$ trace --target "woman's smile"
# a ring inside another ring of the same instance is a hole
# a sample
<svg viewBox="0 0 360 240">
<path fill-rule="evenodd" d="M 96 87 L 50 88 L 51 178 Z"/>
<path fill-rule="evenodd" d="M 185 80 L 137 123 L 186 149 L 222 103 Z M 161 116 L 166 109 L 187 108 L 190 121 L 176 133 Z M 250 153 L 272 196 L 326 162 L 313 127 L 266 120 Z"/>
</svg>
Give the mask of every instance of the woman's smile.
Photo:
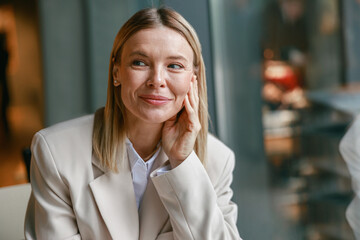
<svg viewBox="0 0 360 240">
<path fill-rule="evenodd" d="M 140 95 L 139 98 L 152 105 L 158 106 L 167 104 L 168 103 L 173 100 L 166 97 L 159 95 Z"/>
</svg>

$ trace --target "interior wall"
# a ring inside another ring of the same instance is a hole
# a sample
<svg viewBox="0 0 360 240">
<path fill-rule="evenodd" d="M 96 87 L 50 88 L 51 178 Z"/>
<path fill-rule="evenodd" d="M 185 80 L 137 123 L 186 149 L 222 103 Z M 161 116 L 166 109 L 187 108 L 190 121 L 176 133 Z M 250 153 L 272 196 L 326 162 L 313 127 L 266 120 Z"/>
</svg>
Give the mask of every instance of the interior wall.
<svg viewBox="0 0 360 240">
<path fill-rule="evenodd" d="M 267 0 L 247 1 L 230 0 L 224 1 L 210 0 L 214 65 L 214 77 L 219 137 L 234 150 L 236 157 L 236 163 L 233 182 L 234 200 L 238 205 L 238 228 L 243 239 L 272 239 L 274 231 L 274 216 L 271 207 L 268 185 L 268 177 L 267 164 L 264 153 L 263 140 L 261 86 L 262 86 L 260 37 L 261 31 L 261 11 Z"/>
<path fill-rule="evenodd" d="M 353 1 L 342 1 L 344 13 L 343 12 L 344 20 L 344 24 L 345 46 L 346 64 L 346 68 L 347 82 L 360 82 L 360 47 L 359 49 L 360 35 L 359 27 L 360 23 L 360 1 L 351 0 Z"/>
<path fill-rule="evenodd" d="M 45 124 L 49 125 L 78 116 L 86 114 L 89 108 L 87 96 L 88 88 L 88 82 L 86 78 L 86 66 L 85 55 L 86 51 L 84 43 L 85 39 L 84 31 L 85 27 L 81 1 L 73 1 L 69 0 L 61 1 L 44 1 L 39 1 L 39 9 L 42 45 L 44 75 L 45 115 Z"/>
</svg>

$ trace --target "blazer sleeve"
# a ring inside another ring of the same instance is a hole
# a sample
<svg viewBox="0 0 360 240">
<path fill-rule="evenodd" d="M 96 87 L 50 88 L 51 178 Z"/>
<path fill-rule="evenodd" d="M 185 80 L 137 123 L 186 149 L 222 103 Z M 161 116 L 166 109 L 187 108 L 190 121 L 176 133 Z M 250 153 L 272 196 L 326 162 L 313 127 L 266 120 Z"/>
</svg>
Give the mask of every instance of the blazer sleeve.
<svg viewBox="0 0 360 240">
<path fill-rule="evenodd" d="M 351 176 L 352 181 L 352 185 L 355 196 L 353 200 L 346 210 L 346 217 L 356 237 L 356 239 L 360 240 L 360 115 L 355 120 L 350 128 L 342 139 L 340 143 L 340 151 L 346 163 Z"/>
<path fill-rule="evenodd" d="M 241 239 L 236 226 L 237 212 L 237 205 L 231 201 L 233 193 L 230 187 L 232 180 L 232 172 L 234 168 L 234 155 L 231 151 L 223 160 L 226 166 L 222 170 L 216 183 L 212 183 L 204 167 L 193 151 L 186 160 L 178 166 L 167 173 L 157 176 L 155 170 L 151 175 L 155 187 L 165 208 L 169 214 L 173 230 L 173 235 L 174 239 L 203 239 L 214 240 Z"/>
<path fill-rule="evenodd" d="M 70 196 L 67 185 L 63 181 L 61 176 L 57 169 L 57 167 L 45 137 L 39 131 L 33 138 L 31 149 L 32 149 L 31 171 L 30 171 L 32 191 L 28 205 L 25 220 L 25 239 L 81 239 L 81 236 L 79 235 L 75 217 L 73 210 Z"/>
</svg>

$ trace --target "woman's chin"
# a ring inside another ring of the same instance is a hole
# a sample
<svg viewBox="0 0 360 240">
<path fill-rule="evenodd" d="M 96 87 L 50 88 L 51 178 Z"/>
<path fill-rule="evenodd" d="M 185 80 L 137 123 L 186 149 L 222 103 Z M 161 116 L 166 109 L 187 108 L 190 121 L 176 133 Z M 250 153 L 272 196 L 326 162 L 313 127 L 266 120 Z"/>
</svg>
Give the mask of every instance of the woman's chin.
<svg viewBox="0 0 360 240">
<path fill-rule="evenodd" d="M 146 119 L 146 122 L 155 123 L 163 123 L 165 122 L 177 114 L 178 111 L 173 111 L 172 108 L 170 112 L 169 109 L 166 111 L 158 111 L 160 110 L 152 111 L 147 111 L 142 113 L 144 114 L 140 114 L 143 116 L 144 120 Z"/>
<path fill-rule="evenodd" d="M 129 111 L 128 120 L 132 122 L 137 122 L 139 121 L 148 124 L 161 124 L 165 122 L 174 116 L 175 116 L 178 111 L 173 111 L 172 108 L 169 112 L 169 109 L 165 110 L 161 110 L 157 109 L 158 110 L 151 109 L 153 110 L 146 109 L 141 111 L 133 112 Z"/>
<path fill-rule="evenodd" d="M 165 122 L 172 117 L 168 116 L 170 117 L 166 116 L 150 116 L 146 118 L 146 122 L 154 124 L 161 124 Z"/>
</svg>

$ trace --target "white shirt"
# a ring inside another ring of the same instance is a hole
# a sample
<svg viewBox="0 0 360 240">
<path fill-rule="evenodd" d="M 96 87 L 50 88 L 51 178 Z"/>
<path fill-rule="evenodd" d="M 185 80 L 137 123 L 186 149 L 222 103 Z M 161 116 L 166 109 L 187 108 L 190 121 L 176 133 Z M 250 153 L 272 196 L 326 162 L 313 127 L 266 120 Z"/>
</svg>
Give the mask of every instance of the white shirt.
<svg viewBox="0 0 360 240">
<path fill-rule="evenodd" d="M 161 149 L 161 147 L 157 150 L 155 154 L 148 160 L 145 162 L 137 153 L 129 139 L 126 139 L 127 152 L 131 170 L 134 189 L 136 199 L 137 207 L 139 208 L 142 199 L 147 185 L 151 169 L 155 160 L 159 154 Z"/>
</svg>

